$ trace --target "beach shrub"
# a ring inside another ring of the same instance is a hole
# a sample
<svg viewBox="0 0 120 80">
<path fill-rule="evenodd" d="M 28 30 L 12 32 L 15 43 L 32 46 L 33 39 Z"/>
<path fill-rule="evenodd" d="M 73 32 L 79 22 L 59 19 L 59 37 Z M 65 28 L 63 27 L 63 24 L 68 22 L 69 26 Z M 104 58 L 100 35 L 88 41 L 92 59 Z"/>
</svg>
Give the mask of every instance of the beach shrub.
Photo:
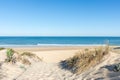
<svg viewBox="0 0 120 80">
<path fill-rule="evenodd" d="M 14 62 L 13 53 L 14 55 L 14 50 L 10 49 L 7 49 L 6 55 L 7 55 L 6 63 L 7 62 Z"/>
<path fill-rule="evenodd" d="M 28 52 L 24 52 L 20 55 L 23 56 L 35 57 L 35 54 Z"/>
<path fill-rule="evenodd" d="M 21 54 L 17 52 L 12 49 L 7 49 L 6 53 L 7 59 L 6 57 L 5 62 L 12 62 L 13 63 L 20 62 L 24 64 L 30 65 L 32 62 L 41 61 L 41 58 L 40 58 L 34 54 L 30 52 L 24 52 Z"/>
<path fill-rule="evenodd" d="M 31 65 L 31 62 L 27 59 L 23 58 L 25 59 L 22 59 L 22 63 L 24 64 Z"/>
<path fill-rule="evenodd" d="M 36 55 L 30 52 L 23 52 L 19 57 L 19 61 L 20 61 L 24 64 L 31 65 L 34 60 L 35 62 L 38 61 L 42 61 L 41 58 L 40 58 Z"/>
<path fill-rule="evenodd" d="M 89 51 L 88 47 L 87 49 L 86 47 L 85 51 Z"/>
<path fill-rule="evenodd" d="M 41 61 L 41 58 L 40 58 L 34 54 L 30 52 L 24 52 L 20 55 L 22 56 L 26 56 L 31 58 L 36 59 L 39 61 Z"/>
<path fill-rule="evenodd" d="M 1 47 L 0 50 L 4 50 L 6 48 Z"/>
<path fill-rule="evenodd" d="M 93 67 L 99 63 L 100 63 L 100 62 L 103 58 L 103 57 L 109 53 L 109 46 L 105 46 L 105 47 L 102 48 L 102 47 L 94 49 L 92 49 L 88 51 L 85 50 L 76 54 L 76 55 L 71 58 L 69 58 L 65 60 L 60 62 L 60 65 L 63 67 L 61 68 L 67 69 L 74 73 L 79 74 L 87 70 L 92 67 Z"/>
</svg>

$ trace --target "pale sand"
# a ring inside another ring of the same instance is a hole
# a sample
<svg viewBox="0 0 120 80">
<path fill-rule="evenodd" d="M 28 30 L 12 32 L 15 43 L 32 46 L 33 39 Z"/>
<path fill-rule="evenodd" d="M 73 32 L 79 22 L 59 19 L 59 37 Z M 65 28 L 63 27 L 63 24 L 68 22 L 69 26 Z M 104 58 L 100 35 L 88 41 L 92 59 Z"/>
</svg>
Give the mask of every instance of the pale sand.
<svg viewBox="0 0 120 80">
<path fill-rule="evenodd" d="M 79 50 L 56 50 L 52 51 L 46 51 L 32 52 L 33 53 L 34 53 L 38 56 L 44 61 L 42 62 L 53 63 L 57 63 L 68 58 L 73 57 L 71 56 L 75 55 L 75 53 Z"/>
<path fill-rule="evenodd" d="M 83 50 L 87 48 L 89 48 L 89 49 L 97 46 L 91 46 L 93 47 L 89 46 L 82 46 L 84 47 L 78 46 L 71 47 L 73 46 L 69 47 L 33 47 L 35 48 L 30 47 L 18 48 L 13 48 L 14 50 L 20 52 L 20 53 L 27 52 L 31 52 L 35 54 L 40 57 L 43 61 L 44 62 L 51 63 L 49 62 L 53 63 L 57 63 L 68 58 L 73 57 L 71 56 L 75 55 L 75 53 L 81 50 Z"/>
<path fill-rule="evenodd" d="M 92 48 L 101 47 L 99 46 L 64 46 L 66 47 L 62 46 L 47 46 L 49 47 L 46 46 L 44 47 L 13 47 L 11 48 L 19 52 L 23 52 L 28 51 L 30 52 L 33 51 L 31 52 L 35 51 L 33 52 L 38 51 L 48 51 L 61 50 L 79 50 L 89 48 L 89 49 Z"/>
<path fill-rule="evenodd" d="M 43 48 L 13 48 L 17 51 L 21 52 L 28 51 L 36 54 L 41 58 L 43 59 L 43 62 L 40 62 L 34 63 L 29 67 L 28 67 L 26 71 L 25 71 L 19 67 L 20 65 L 3 64 L 0 70 L 0 75 L 3 76 L 3 78 L 1 79 L 0 80 L 14 80 L 12 79 L 23 80 L 120 80 L 120 72 L 113 72 L 112 70 L 113 66 L 112 65 L 120 62 L 120 54 L 115 53 L 111 52 L 110 53 L 110 54 L 106 56 L 102 62 L 93 68 L 90 69 L 83 73 L 79 75 L 72 74 L 71 72 L 67 70 L 61 69 L 58 63 L 59 62 L 73 56 L 76 52 L 82 50 L 80 49 L 85 49 L 86 47 L 59 47 L 54 48 L 49 47 L 45 48 L 41 47 Z M 2 58 L 1 60 L 2 62 L 4 55 L 2 54 L 5 54 L 5 50 L 1 51 L 0 52 L 0 57 Z M 91 48 L 93 47 L 88 47 L 86 48 Z M 1 74 L 2 72 L 2 75 Z"/>
</svg>

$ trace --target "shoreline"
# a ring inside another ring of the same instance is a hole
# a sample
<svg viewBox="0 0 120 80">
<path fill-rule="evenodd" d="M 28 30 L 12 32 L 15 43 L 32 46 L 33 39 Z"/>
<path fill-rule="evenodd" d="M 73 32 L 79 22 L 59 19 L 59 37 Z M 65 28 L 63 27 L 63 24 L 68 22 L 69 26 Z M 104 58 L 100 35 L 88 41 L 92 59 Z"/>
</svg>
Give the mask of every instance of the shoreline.
<svg viewBox="0 0 120 80">
<path fill-rule="evenodd" d="M 105 44 L 48 44 L 34 45 L 11 45 L 7 44 L 9 45 L 0 45 L 0 47 L 7 47 L 5 48 L 14 47 L 12 48 L 17 47 L 81 47 L 94 46 L 105 46 Z"/>
<path fill-rule="evenodd" d="M 74 46 L 18 46 L 20 45 L 16 46 L 12 46 L 9 45 L 5 46 L 0 46 L 2 48 L 11 48 L 15 50 L 15 51 L 22 52 L 30 52 L 43 51 L 52 51 L 56 50 L 54 51 L 59 50 L 78 50 L 78 51 L 82 49 L 82 50 L 85 49 L 89 49 L 94 48 L 103 47 L 106 45 L 88 45 Z M 120 46 L 109 46 L 112 48 L 118 47 Z"/>
<path fill-rule="evenodd" d="M 16 51 L 21 52 L 25 51 L 23 52 L 30 52 L 43 51 L 54 51 L 59 50 L 57 51 L 66 50 L 76 50 L 80 51 L 78 50 L 89 48 L 87 49 L 100 47 L 102 46 L 37 46 L 25 47 L 27 46 L 22 47 L 18 46 L 20 47 L 8 47 L 14 49 Z"/>
</svg>

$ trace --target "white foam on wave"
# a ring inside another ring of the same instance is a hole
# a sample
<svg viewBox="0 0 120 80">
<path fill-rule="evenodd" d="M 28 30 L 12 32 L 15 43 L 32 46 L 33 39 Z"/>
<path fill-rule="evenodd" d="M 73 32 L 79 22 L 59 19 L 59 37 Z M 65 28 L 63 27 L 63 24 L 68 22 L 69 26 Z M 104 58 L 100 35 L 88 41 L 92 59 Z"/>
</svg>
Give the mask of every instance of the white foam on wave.
<svg viewBox="0 0 120 80">
<path fill-rule="evenodd" d="M 49 46 L 104 46 L 106 44 L 39 44 L 39 43 L 36 45 L 28 45 L 30 44 L 20 45 L 10 44 L 0 45 L 0 47 L 36 47 Z"/>
<path fill-rule="evenodd" d="M 102 46 L 106 44 L 104 44 L 36 44 L 39 46 Z"/>
</svg>

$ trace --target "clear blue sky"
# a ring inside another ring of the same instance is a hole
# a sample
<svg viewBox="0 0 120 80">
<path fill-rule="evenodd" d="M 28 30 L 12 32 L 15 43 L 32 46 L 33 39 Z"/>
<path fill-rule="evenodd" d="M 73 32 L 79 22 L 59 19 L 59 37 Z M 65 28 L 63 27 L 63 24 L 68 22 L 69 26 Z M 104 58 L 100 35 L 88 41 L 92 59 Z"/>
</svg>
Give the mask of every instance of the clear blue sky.
<svg viewBox="0 0 120 80">
<path fill-rule="evenodd" d="M 0 0 L 0 36 L 120 36 L 120 0 Z"/>
</svg>

